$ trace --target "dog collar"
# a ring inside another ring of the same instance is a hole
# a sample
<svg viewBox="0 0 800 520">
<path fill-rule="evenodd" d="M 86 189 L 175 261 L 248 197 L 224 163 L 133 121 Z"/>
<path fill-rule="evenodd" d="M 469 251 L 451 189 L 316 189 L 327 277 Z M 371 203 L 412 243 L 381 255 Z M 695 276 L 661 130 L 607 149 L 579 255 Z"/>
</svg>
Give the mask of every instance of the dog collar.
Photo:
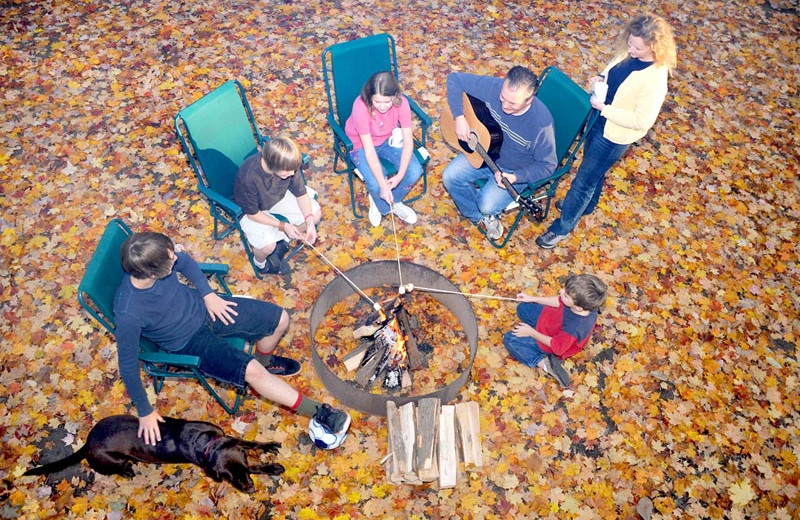
<svg viewBox="0 0 800 520">
<path fill-rule="evenodd" d="M 204 456 L 206 460 L 209 460 L 210 453 L 215 446 L 225 440 L 225 436 L 218 436 L 213 439 L 207 443 L 204 449 Z"/>
</svg>

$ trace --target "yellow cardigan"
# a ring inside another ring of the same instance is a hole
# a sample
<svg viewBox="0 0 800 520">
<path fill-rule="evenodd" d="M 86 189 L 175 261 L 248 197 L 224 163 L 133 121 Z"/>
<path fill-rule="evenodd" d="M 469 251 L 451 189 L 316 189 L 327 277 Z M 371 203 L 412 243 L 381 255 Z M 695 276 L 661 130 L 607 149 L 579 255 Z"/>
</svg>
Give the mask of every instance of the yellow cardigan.
<svg viewBox="0 0 800 520">
<path fill-rule="evenodd" d="M 652 65 L 642 70 L 632 72 L 620 85 L 611 104 L 604 107 L 600 114 L 607 119 L 603 135 L 607 139 L 617 144 L 630 144 L 643 137 L 655 122 L 667 93 L 668 67 Z M 623 54 L 612 60 L 603 72 L 604 77 L 608 78 L 608 73 L 612 67 L 624 59 L 628 54 Z"/>
</svg>

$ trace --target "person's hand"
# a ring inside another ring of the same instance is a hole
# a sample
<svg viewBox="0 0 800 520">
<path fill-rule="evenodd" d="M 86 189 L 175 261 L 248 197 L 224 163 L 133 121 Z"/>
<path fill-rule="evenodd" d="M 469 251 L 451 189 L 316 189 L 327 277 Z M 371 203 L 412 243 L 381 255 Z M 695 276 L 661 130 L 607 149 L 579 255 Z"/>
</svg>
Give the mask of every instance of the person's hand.
<svg viewBox="0 0 800 520">
<path fill-rule="evenodd" d="M 310 244 L 314 244 L 317 238 L 317 234 L 315 226 L 313 219 L 308 219 L 306 222 L 306 232 L 304 240 Z"/>
<path fill-rule="evenodd" d="M 517 300 L 523 302 L 534 302 L 535 298 L 527 293 L 521 292 L 516 295 Z"/>
<path fill-rule="evenodd" d="M 590 102 L 593 108 L 599 111 L 602 111 L 606 105 L 605 103 L 601 102 L 598 100 L 593 96 L 590 97 Z"/>
<path fill-rule="evenodd" d="M 535 337 L 533 333 L 534 333 L 534 328 L 527 324 L 523 323 L 517 323 L 512 330 L 513 335 L 517 337 Z"/>
<path fill-rule="evenodd" d="M 465 117 L 462 115 L 455 118 L 455 131 L 457 138 L 468 143 L 469 141 L 471 129 Z"/>
<path fill-rule="evenodd" d="M 507 189 L 503 181 L 503 176 L 513 185 L 516 181 L 516 175 L 512 173 L 506 173 L 499 171 L 494 173 L 496 183 L 500 188 Z"/>
<path fill-rule="evenodd" d="M 391 190 L 395 189 L 398 186 L 404 175 L 398 173 L 393 176 L 387 179 L 387 183 L 389 184 Z"/>
<path fill-rule="evenodd" d="M 143 438 L 145 444 L 147 444 L 155 446 L 156 442 L 161 441 L 160 430 L 158 426 L 158 422 L 165 422 L 158 412 L 154 410 L 149 414 L 143 417 L 139 417 L 139 426 L 137 434 L 137 438 Z"/>
<path fill-rule="evenodd" d="M 185 249 L 183 245 L 179 244 L 175 244 L 174 247 L 174 252 L 177 253 L 183 252 Z"/>
<path fill-rule="evenodd" d="M 223 299 L 218 294 L 211 292 L 203 297 L 204 303 L 208 312 L 213 322 L 219 319 L 226 325 L 234 323 L 234 317 L 239 314 L 232 308 L 238 305 L 237 303 Z"/>
<path fill-rule="evenodd" d="M 394 202 L 393 199 L 392 188 L 388 181 L 381 187 L 380 192 L 380 197 L 385 201 L 391 206 Z"/>
<path fill-rule="evenodd" d="M 284 228 L 284 232 L 289 238 L 303 241 L 304 237 L 303 233 L 294 225 L 290 223 L 286 223 Z"/>
<path fill-rule="evenodd" d="M 589 80 L 589 85 L 591 92 L 592 90 L 593 92 L 595 83 L 604 81 L 603 77 L 598 75 L 598 76 L 591 77 Z"/>
</svg>

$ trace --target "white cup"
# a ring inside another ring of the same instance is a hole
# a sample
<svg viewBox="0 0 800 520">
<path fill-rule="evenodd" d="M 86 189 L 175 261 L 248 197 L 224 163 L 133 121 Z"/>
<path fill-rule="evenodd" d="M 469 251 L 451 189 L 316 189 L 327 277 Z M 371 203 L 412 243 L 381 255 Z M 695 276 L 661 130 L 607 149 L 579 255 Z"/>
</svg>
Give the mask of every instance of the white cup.
<svg viewBox="0 0 800 520">
<path fill-rule="evenodd" d="M 397 127 L 392 132 L 392 134 L 388 141 L 390 146 L 396 148 L 403 148 L 403 137 L 401 128 Z"/>
<path fill-rule="evenodd" d="M 605 103 L 606 98 L 608 89 L 608 84 L 599 80 L 598 82 L 594 83 L 593 92 L 593 97 L 601 103 Z"/>
</svg>

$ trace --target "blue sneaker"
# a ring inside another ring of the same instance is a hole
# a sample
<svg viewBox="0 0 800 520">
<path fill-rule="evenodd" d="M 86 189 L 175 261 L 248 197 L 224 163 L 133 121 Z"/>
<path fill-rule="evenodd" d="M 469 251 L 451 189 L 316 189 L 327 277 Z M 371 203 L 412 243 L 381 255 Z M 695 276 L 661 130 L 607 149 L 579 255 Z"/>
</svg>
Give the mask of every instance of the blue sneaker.
<svg viewBox="0 0 800 520">
<path fill-rule="evenodd" d="M 550 249 L 554 248 L 556 244 L 565 239 L 568 235 L 558 235 L 548 230 L 543 234 L 537 238 L 536 237 L 535 243 L 541 248 L 546 249 Z"/>
<path fill-rule="evenodd" d="M 348 413 L 333 408 L 327 404 L 323 404 L 317 408 L 317 412 L 311 420 L 309 426 L 309 436 L 317 447 L 328 450 L 334 449 L 340 446 L 345 440 L 351 422 L 351 418 Z"/>
</svg>

